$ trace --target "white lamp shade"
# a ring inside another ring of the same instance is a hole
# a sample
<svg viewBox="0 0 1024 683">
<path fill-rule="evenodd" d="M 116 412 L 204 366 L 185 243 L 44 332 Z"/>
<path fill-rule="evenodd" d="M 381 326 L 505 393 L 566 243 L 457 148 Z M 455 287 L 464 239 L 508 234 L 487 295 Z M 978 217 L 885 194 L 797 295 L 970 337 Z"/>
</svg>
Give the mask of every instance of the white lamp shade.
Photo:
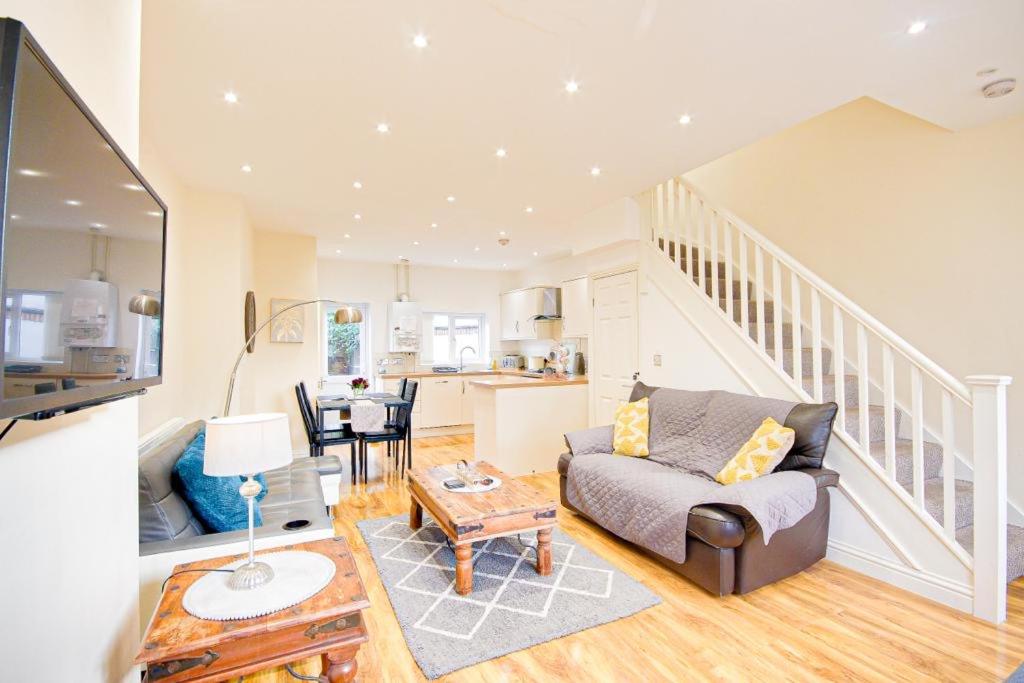
<svg viewBox="0 0 1024 683">
<path fill-rule="evenodd" d="M 204 465 L 203 470 L 206 475 L 215 476 L 248 475 L 267 471 L 288 465 L 292 461 L 291 442 L 287 415 L 283 413 L 264 413 L 216 418 L 205 421 L 206 427 Z"/>
</svg>

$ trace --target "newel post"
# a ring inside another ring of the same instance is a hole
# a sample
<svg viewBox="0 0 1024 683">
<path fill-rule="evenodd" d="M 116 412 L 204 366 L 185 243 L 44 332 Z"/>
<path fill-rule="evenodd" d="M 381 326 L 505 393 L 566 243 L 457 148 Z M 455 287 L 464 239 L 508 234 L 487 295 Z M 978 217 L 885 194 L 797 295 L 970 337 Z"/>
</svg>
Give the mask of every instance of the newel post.
<svg viewBox="0 0 1024 683">
<path fill-rule="evenodd" d="M 1007 387 L 1013 379 L 1009 376 L 991 375 L 975 375 L 966 378 L 972 397 L 974 515 L 973 519 L 974 593 L 974 615 L 994 623 L 1000 623 L 1006 620 L 1007 573 Z"/>
</svg>

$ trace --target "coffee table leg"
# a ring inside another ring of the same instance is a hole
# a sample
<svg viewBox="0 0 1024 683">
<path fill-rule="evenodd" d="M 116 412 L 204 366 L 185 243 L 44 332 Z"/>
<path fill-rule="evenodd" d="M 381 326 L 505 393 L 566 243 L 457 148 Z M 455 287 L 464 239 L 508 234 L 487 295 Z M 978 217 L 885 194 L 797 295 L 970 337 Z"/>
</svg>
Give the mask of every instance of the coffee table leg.
<svg viewBox="0 0 1024 683">
<path fill-rule="evenodd" d="M 422 508 L 418 502 L 414 499 L 411 500 L 409 525 L 411 529 L 415 530 L 421 528 L 422 524 Z"/>
<path fill-rule="evenodd" d="M 461 595 L 471 594 L 473 579 L 472 548 L 472 543 L 466 543 L 464 544 L 455 546 L 456 564 L 456 577 L 455 584 L 456 592 Z"/>
<path fill-rule="evenodd" d="M 330 683 L 348 683 L 354 680 L 357 672 L 356 654 L 358 650 L 358 646 L 329 651 L 322 654 L 322 670 Z"/>
<path fill-rule="evenodd" d="M 541 529 L 537 531 L 537 563 L 536 568 L 539 575 L 549 575 L 552 571 L 551 538 L 552 531 L 549 527 L 548 529 Z"/>
</svg>

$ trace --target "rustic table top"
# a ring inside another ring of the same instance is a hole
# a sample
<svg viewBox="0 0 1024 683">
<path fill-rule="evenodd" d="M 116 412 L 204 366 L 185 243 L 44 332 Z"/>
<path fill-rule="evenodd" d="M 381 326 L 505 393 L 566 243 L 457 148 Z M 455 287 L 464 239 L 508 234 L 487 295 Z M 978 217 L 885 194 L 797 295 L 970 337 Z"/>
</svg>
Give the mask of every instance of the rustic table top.
<svg viewBox="0 0 1024 683">
<path fill-rule="evenodd" d="M 442 484 L 443 480 L 454 477 L 454 465 L 412 468 L 407 474 L 414 486 L 414 493 L 418 489 L 431 499 L 444 514 L 456 525 L 501 516 L 523 513 L 548 511 L 557 509 L 555 501 L 536 489 L 515 479 L 487 462 L 479 461 L 474 464 L 479 473 L 500 478 L 502 483 L 497 489 L 480 493 L 460 493 L 448 490 Z"/>
<path fill-rule="evenodd" d="M 340 536 L 336 538 L 286 546 L 265 551 L 300 550 L 320 553 L 332 559 L 336 566 L 335 576 L 327 587 L 303 602 L 272 614 L 250 619 L 226 621 L 203 620 L 189 615 L 181 605 L 186 590 L 207 572 L 192 571 L 170 579 L 147 629 L 135 661 L 140 664 L 166 660 L 200 649 L 231 641 L 274 632 L 287 628 L 339 617 L 368 608 L 370 604 L 346 540 Z M 217 568 L 247 556 L 241 554 L 177 565 L 173 571 Z"/>
</svg>

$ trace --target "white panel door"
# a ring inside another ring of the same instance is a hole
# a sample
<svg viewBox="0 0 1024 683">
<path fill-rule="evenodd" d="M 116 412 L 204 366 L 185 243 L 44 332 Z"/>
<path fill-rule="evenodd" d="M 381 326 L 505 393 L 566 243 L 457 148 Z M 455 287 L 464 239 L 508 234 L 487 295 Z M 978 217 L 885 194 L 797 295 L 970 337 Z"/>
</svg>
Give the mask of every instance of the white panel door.
<svg viewBox="0 0 1024 683">
<path fill-rule="evenodd" d="M 593 279 L 594 309 L 592 335 L 592 356 L 590 377 L 594 387 L 594 425 L 612 424 L 614 412 L 620 402 L 627 400 L 634 384 L 634 375 L 638 370 L 638 320 L 637 275 L 635 271 Z"/>
</svg>

